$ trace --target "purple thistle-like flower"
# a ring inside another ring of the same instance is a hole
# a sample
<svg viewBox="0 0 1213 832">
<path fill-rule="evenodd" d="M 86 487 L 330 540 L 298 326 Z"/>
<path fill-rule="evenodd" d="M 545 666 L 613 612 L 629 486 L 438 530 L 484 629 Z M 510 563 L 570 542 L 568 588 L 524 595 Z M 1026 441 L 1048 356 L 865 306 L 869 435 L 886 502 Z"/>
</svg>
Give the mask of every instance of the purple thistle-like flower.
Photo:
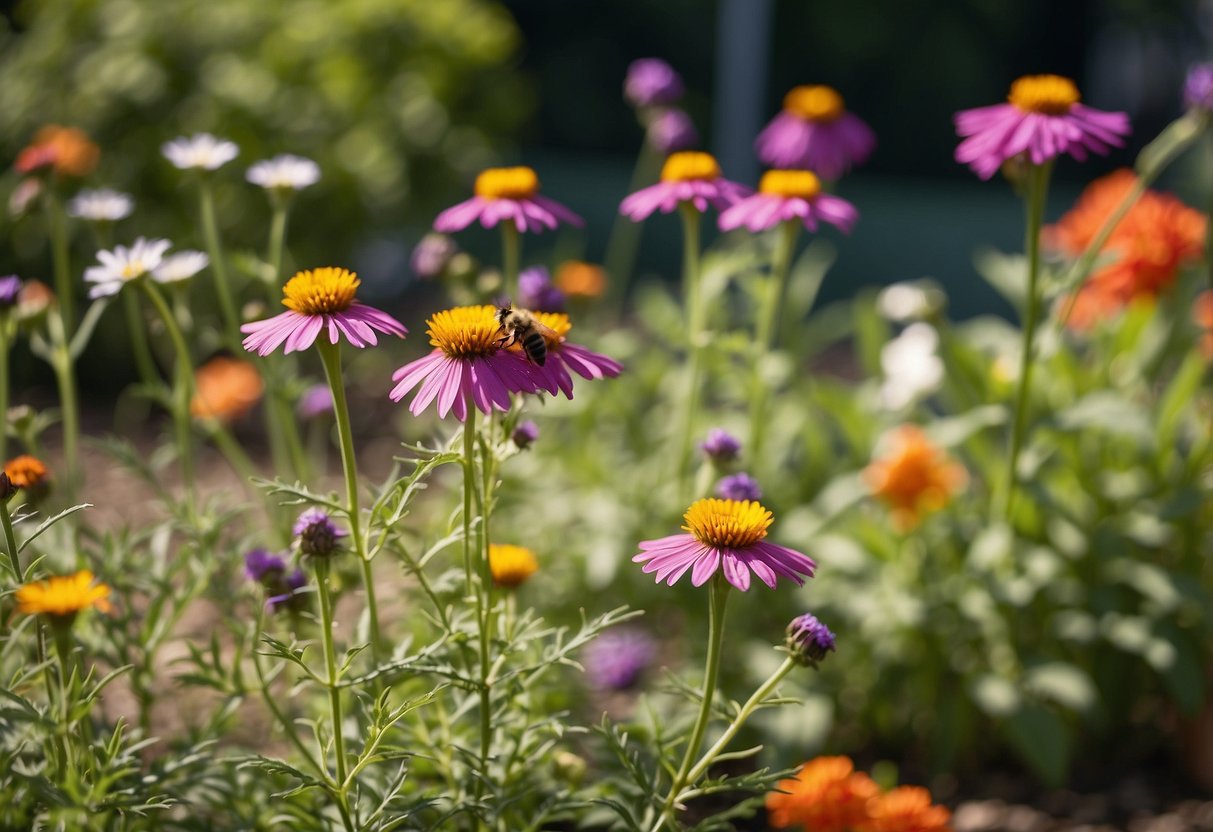
<svg viewBox="0 0 1213 832">
<path fill-rule="evenodd" d="M 852 167 L 865 161 L 875 147 L 875 135 L 865 122 L 845 109 L 842 97 L 833 88 L 817 85 L 795 87 L 785 96 L 783 110 L 764 128 L 755 141 L 756 154 L 766 164 L 774 168 L 811 170 L 830 180 L 838 179 Z"/>
<path fill-rule="evenodd" d="M 24 282 L 17 275 L 9 275 L 0 278 L 0 310 L 6 310 L 16 306 Z"/>
<path fill-rule="evenodd" d="M 799 220 L 809 231 L 817 231 L 819 220 L 832 224 L 849 234 L 858 218 L 858 211 L 851 202 L 822 191 L 818 177 L 808 170 L 771 170 L 763 175 L 758 193 L 744 198 L 721 213 L 718 224 L 721 230 L 728 231 L 743 226 L 755 233 L 771 229 L 789 220 Z"/>
<path fill-rule="evenodd" d="M 805 613 L 792 620 L 786 630 L 785 646 L 799 663 L 813 667 L 830 652 L 835 651 L 835 635 L 812 614 Z"/>
<path fill-rule="evenodd" d="M 531 420 L 526 420 L 518 424 L 512 434 L 511 438 L 515 445 L 520 449 L 525 449 L 535 442 L 539 437 L 540 432 L 539 428 L 535 422 Z"/>
<path fill-rule="evenodd" d="M 594 688 L 607 691 L 622 691 L 633 687 L 655 659 L 657 652 L 657 643 L 648 633 L 636 627 L 621 627 L 604 632 L 586 646 L 583 657 L 583 661 L 587 678 Z"/>
<path fill-rule="evenodd" d="M 646 139 L 652 148 L 664 155 L 693 148 L 698 143 L 699 137 L 693 122 L 686 112 L 678 108 L 662 109 L 648 119 L 646 126 Z"/>
<path fill-rule="evenodd" d="M 301 395 L 296 407 L 297 416 L 303 420 L 308 421 L 333 413 L 333 403 L 332 392 L 327 384 L 316 384 L 311 386 Z"/>
<path fill-rule="evenodd" d="M 741 441 L 734 436 L 721 428 L 711 429 L 699 447 L 708 458 L 716 462 L 731 462 L 739 456 L 741 449 Z"/>
<path fill-rule="evenodd" d="M 257 548 L 246 553 L 244 573 L 248 579 L 262 584 L 271 573 L 285 573 L 286 565 L 284 558 L 263 548 Z"/>
<path fill-rule="evenodd" d="M 716 496 L 722 499 L 740 501 L 756 501 L 762 498 L 762 491 L 757 481 L 747 473 L 736 473 L 721 479 L 717 484 L 715 490 Z"/>
<path fill-rule="evenodd" d="M 440 212 L 433 225 L 436 231 L 450 233 L 465 229 L 478 220 L 484 228 L 491 228 L 503 221 L 512 221 L 519 232 L 536 233 L 557 228 L 561 222 L 579 227 L 584 225 L 583 219 L 563 205 L 539 194 L 539 179 L 530 167 L 488 168 L 476 178 L 474 197 Z"/>
<path fill-rule="evenodd" d="M 1185 107 L 1213 114 L 1213 63 L 1202 63 L 1194 66 L 1190 69 L 1185 80 L 1183 92 L 1183 98 Z"/>
<path fill-rule="evenodd" d="M 961 111 L 954 116 L 957 132 L 963 139 L 954 154 L 956 161 L 968 165 L 981 179 L 989 179 L 1008 161 L 1023 154 L 1034 165 L 1041 165 L 1065 153 L 1083 162 L 1089 153 L 1106 154 L 1113 147 L 1120 147 L 1130 131 L 1128 115 L 1122 112 L 1105 112 L 1081 104 L 1078 89 L 1070 79 L 1054 75 L 1024 76 L 1014 82 L 1007 103 Z"/>
<path fill-rule="evenodd" d="M 275 583 L 266 587 L 267 591 L 276 593 L 267 597 L 265 604 L 268 611 L 273 612 L 280 607 L 288 607 L 296 604 L 299 600 L 296 592 L 307 584 L 307 577 L 301 569 L 297 569 L 293 572 L 288 574 L 279 573 Z"/>
<path fill-rule="evenodd" d="M 750 193 L 749 188 L 723 178 L 718 163 L 710 154 L 693 151 L 683 151 L 670 155 L 662 169 L 660 182 L 630 194 L 620 203 L 620 212 L 637 223 L 655 212 L 671 213 L 684 203 L 691 203 L 699 212 L 705 212 L 710 206 L 719 210 L 725 209 Z"/>
<path fill-rule="evenodd" d="M 430 233 L 424 236 L 413 249 L 410 255 L 410 266 L 414 274 L 419 278 L 429 280 L 441 276 L 454 256 L 458 253 L 458 247 L 452 239 L 444 234 Z"/>
<path fill-rule="evenodd" d="M 535 266 L 522 270 L 519 274 L 519 295 L 517 302 L 520 307 L 532 311 L 555 312 L 563 312 L 565 308 L 565 295 L 553 284 L 547 268 L 540 266 Z"/>
<path fill-rule="evenodd" d="M 678 101 L 684 94 L 684 84 L 679 74 L 664 60 L 657 58 L 645 58 L 633 61 L 628 68 L 624 84 L 624 96 L 631 105 L 638 108 L 672 104 Z"/>
<path fill-rule="evenodd" d="M 316 507 L 305 510 L 293 525 L 293 533 L 296 538 L 300 553 L 305 556 L 318 557 L 327 557 L 337 553 L 341 548 L 341 539 L 348 536 L 348 532 L 336 526 L 326 511 Z"/>
</svg>

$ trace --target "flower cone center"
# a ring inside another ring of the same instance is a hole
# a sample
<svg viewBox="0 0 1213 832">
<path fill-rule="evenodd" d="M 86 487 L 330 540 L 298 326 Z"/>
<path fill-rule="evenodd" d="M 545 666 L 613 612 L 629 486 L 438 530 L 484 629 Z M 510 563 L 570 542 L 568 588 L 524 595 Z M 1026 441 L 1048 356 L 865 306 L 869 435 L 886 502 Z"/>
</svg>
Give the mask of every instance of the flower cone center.
<svg viewBox="0 0 1213 832">
<path fill-rule="evenodd" d="M 1007 100 L 1024 112 L 1052 115 L 1062 115 L 1068 113 L 1072 107 L 1080 101 L 1080 94 L 1073 80 L 1060 76 L 1048 74 L 1021 77 L 1013 83 Z"/>
<path fill-rule="evenodd" d="M 741 548 L 754 544 L 766 537 L 768 528 L 773 520 L 771 512 L 755 501 L 740 501 L 710 498 L 696 501 L 684 515 L 685 524 L 682 528 L 690 533 L 704 545 L 721 548 Z"/>
<path fill-rule="evenodd" d="M 717 160 L 710 154 L 697 151 L 682 151 L 671 154 L 664 163 L 660 177 L 663 182 L 673 182 L 718 179 L 722 174 Z"/>
<path fill-rule="evenodd" d="M 427 333 L 430 337 L 430 343 L 441 350 L 448 356 L 455 358 L 467 358 L 489 355 L 497 351 L 497 343 L 502 336 L 499 325 L 495 317 L 495 307 L 487 305 L 454 308 L 437 313 L 429 319 Z"/>
<path fill-rule="evenodd" d="M 822 85 L 806 85 L 793 88 L 784 98 L 784 110 L 804 120 L 818 122 L 830 122 L 838 119 L 845 112 L 844 101 L 841 95 L 831 87 Z"/>
<path fill-rule="evenodd" d="M 474 187 L 475 195 L 485 199 L 524 199 L 532 197 L 538 192 L 540 184 L 536 173 L 532 168 L 523 166 L 486 169 L 477 176 Z"/>
<path fill-rule="evenodd" d="M 813 172 L 805 170 L 772 170 L 764 173 L 760 181 L 759 187 L 760 193 L 789 198 L 813 199 L 821 192 L 820 180 Z"/>
<path fill-rule="evenodd" d="M 343 268 L 327 267 L 299 272 L 285 284 L 283 304 L 293 311 L 307 315 L 319 315 L 345 311 L 354 303 L 356 289 L 361 284 L 355 274 Z"/>
</svg>

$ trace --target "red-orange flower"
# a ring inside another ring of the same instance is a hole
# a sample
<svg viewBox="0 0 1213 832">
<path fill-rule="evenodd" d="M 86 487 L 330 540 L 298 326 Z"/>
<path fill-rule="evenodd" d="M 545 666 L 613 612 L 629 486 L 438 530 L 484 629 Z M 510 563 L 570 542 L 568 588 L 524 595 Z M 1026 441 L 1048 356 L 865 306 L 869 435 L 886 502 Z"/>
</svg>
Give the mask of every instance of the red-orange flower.
<svg viewBox="0 0 1213 832">
<path fill-rule="evenodd" d="M 237 419 L 249 411 L 260 399 L 263 389 L 263 383 L 258 371 L 250 362 L 221 356 L 213 359 L 202 366 L 195 373 L 195 393 L 190 405 L 190 414 L 197 418 L 211 418 L 226 422 Z"/>
<path fill-rule="evenodd" d="M 26 454 L 8 460 L 2 468 L 15 488 L 36 491 L 49 480 L 49 472 L 45 464 L 36 457 Z"/>
<path fill-rule="evenodd" d="M 1068 324 L 1082 330 L 1115 314 L 1132 301 L 1143 298 L 1154 298 L 1171 288 L 1181 266 L 1201 257 L 1205 232 L 1206 216 L 1167 194 L 1147 189 L 1113 229 L 1100 254 L 1112 256 L 1112 262 L 1096 271 L 1078 292 Z M 1128 169 L 1117 171 L 1091 183 L 1071 210 L 1055 225 L 1045 228 L 1045 240 L 1048 245 L 1068 255 L 1077 256 L 1093 241 L 1105 222 L 1137 183 L 1137 175 Z"/>
<path fill-rule="evenodd" d="M 864 832 L 950 832 L 950 811 L 944 806 L 932 805 L 930 793 L 926 788 L 911 786 L 901 786 L 881 795 L 872 798 L 867 805 L 867 822 L 864 827 Z"/>
<path fill-rule="evenodd" d="M 100 155 L 99 149 L 81 129 L 57 125 L 47 125 L 38 131 L 31 143 L 19 153 L 14 165 L 16 171 L 24 174 L 50 167 L 59 176 L 84 177 L 95 169 Z"/>
<path fill-rule="evenodd" d="M 874 495 L 890 506 L 894 523 L 904 532 L 916 526 L 924 514 L 941 508 L 947 504 L 953 494 L 968 481 L 965 469 L 929 440 L 920 428 L 914 425 L 904 425 L 895 430 L 888 439 L 888 451 L 886 455 L 873 461 L 864 471 L 863 475 Z"/>
<path fill-rule="evenodd" d="M 554 282 L 557 288 L 566 295 L 572 297 L 599 297 L 603 292 L 606 285 L 606 275 L 602 267 L 582 261 L 566 261 L 559 266 L 556 273 Z"/>
<path fill-rule="evenodd" d="M 840 832 L 861 827 L 866 822 L 868 801 L 879 792 L 877 784 L 865 773 L 855 772 L 853 762 L 846 756 L 818 757 L 805 764 L 798 772 L 795 778 L 782 780 L 777 785 L 778 791 L 771 792 L 765 797 L 769 823 L 776 828 L 800 827 L 808 832 Z"/>
</svg>

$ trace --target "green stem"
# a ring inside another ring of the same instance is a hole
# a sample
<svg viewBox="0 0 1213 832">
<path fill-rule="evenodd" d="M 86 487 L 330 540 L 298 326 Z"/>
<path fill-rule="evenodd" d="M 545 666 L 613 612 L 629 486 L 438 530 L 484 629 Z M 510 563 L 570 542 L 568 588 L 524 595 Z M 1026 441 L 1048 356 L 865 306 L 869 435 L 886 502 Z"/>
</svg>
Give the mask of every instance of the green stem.
<svg viewBox="0 0 1213 832">
<path fill-rule="evenodd" d="M 1013 508 L 1017 478 L 1018 460 L 1027 427 L 1028 401 L 1030 397 L 1035 328 L 1039 314 L 1040 301 L 1038 285 L 1040 266 L 1040 233 L 1043 222 L 1051 165 L 1031 166 L 1027 179 L 1025 247 L 1028 261 L 1027 292 L 1021 351 L 1021 359 L 1013 422 L 1009 442 L 1002 517 L 1009 520 Z"/>
<path fill-rule="evenodd" d="M 46 182 L 44 188 L 44 197 L 50 241 L 55 289 L 64 324 L 65 333 L 69 341 L 75 325 L 74 290 L 71 279 L 69 243 L 66 217 L 55 182 Z"/>
<path fill-rule="evenodd" d="M 205 429 L 216 446 L 225 457 L 235 472 L 241 479 L 247 488 L 251 487 L 249 482 L 257 476 L 256 468 L 247 454 L 225 426 L 218 419 L 208 419 L 205 425 Z"/>
<path fill-rule="evenodd" d="M 609 279 L 610 305 L 617 310 L 620 318 L 634 274 L 636 257 L 644 226 L 617 213 L 612 226 L 604 258 L 604 267 Z M 638 154 L 628 191 L 632 193 L 656 180 L 661 158 L 660 154 L 645 140 Z"/>
<path fill-rule="evenodd" d="M 699 712 L 679 770 L 675 777 L 661 813 L 652 830 L 658 830 L 667 820 L 672 818 L 678 796 L 689 781 L 693 762 L 697 755 L 711 717 L 711 707 L 714 696 L 721 660 L 725 619 L 725 609 L 730 586 L 721 573 L 717 572 L 710 581 L 709 609 L 710 613 L 708 651 L 705 667 L 703 695 Z"/>
<path fill-rule="evenodd" d="M 9 319 L 7 313 L 0 313 L 0 465 L 7 461 L 8 407 L 10 377 L 9 356 L 10 352 L 9 331 Z"/>
<path fill-rule="evenodd" d="M 176 370 L 173 385 L 173 414 L 176 430 L 181 467 L 187 516 L 192 522 L 195 518 L 195 491 L 190 408 L 193 384 L 193 368 L 188 345 L 169 305 L 150 279 L 144 277 L 140 284 L 163 320 L 176 354 Z"/>
<path fill-rule="evenodd" d="M 316 341 L 333 398 L 334 410 L 341 451 L 347 495 L 347 509 L 351 532 L 362 574 L 366 599 L 372 656 L 376 665 L 380 664 L 382 639 L 379 629 L 378 607 L 370 558 L 367 551 L 366 538 L 362 530 L 357 468 L 352 431 L 342 374 L 340 355 L 340 344 L 333 344 L 323 337 Z"/>
<path fill-rule="evenodd" d="M 288 217 L 287 203 L 283 200 L 274 198 L 267 254 L 267 261 L 270 267 L 269 287 L 271 294 L 278 289 L 282 278 L 282 265 L 284 257 L 285 241 Z"/>
<path fill-rule="evenodd" d="M 765 287 L 764 295 L 756 327 L 757 355 L 754 367 L 753 388 L 751 399 L 750 428 L 750 460 L 758 460 L 761 442 L 764 435 L 765 411 L 769 392 L 762 378 L 761 369 L 766 358 L 775 348 L 778 341 L 779 323 L 794 251 L 801 224 L 799 220 L 793 219 L 780 223 L 772 259 L 771 272 Z"/>
<path fill-rule="evenodd" d="M 511 221 L 504 221 L 499 224 L 502 229 L 503 265 L 503 281 L 507 296 L 516 300 L 518 296 L 521 255 L 521 236 L 515 224 Z"/>
<path fill-rule="evenodd" d="M 159 384 L 159 374 L 151 353 L 146 331 L 146 327 L 138 295 L 131 292 L 123 292 L 123 298 L 127 325 L 130 335 L 133 354 L 140 381 L 146 385 L 153 386 Z"/>
<path fill-rule="evenodd" d="M 481 524 L 480 529 L 481 541 L 480 576 L 481 590 L 479 594 L 481 601 L 480 640 L 480 727 L 481 733 L 480 756 L 480 778 L 487 778 L 488 766 L 492 736 L 491 711 L 491 687 L 490 670 L 492 658 L 491 643 L 494 625 L 493 620 L 493 583 L 489 557 L 489 551 L 491 543 L 490 524 L 494 473 L 489 450 L 483 447 L 482 466 Z M 486 422 L 489 434 L 485 445 L 491 446 L 494 438 L 492 434 L 496 419 L 491 419 Z"/>
<path fill-rule="evenodd" d="M 78 459 L 79 427 L 79 410 L 73 360 L 62 307 L 57 311 L 51 310 L 47 318 L 48 330 L 52 343 L 52 368 L 56 377 L 63 423 L 63 447 L 67 477 L 67 492 L 70 500 L 76 492 L 80 473 Z"/>
<path fill-rule="evenodd" d="M 472 407 L 468 407 L 468 417 L 463 427 L 464 498 L 462 519 L 463 523 L 463 547 L 466 595 L 475 594 L 473 579 L 473 550 L 471 534 L 472 510 L 475 486 L 475 475 L 474 454 L 476 410 Z"/>
<path fill-rule="evenodd" d="M 225 341 L 233 352 L 240 353 L 239 320 L 234 303 L 219 235 L 215 212 L 213 192 L 209 181 L 204 174 L 200 174 L 199 179 L 200 211 L 205 241 L 212 270 L 215 276 L 215 283 L 224 327 Z"/>
<path fill-rule="evenodd" d="M 7 499 L 0 499 L 0 522 L 3 526 L 3 530 L 11 567 L 19 584 L 24 584 L 26 580 L 24 571 L 21 565 L 11 515 L 7 506 Z"/>
<path fill-rule="evenodd" d="M 334 747 L 336 762 L 335 772 L 339 795 L 344 793 L 348 771 L 344 744 L 342 706 L 340 694 L 340 676 L 337 664 L 333 633 L 333 611 L 329 578 L 329 564 L 326 558 L 322 557 L 314 560 L 317 582 L 321 621 L 321 633 L 325 659 L 327 687 L 329 694 Z"/>
<path fill-rule="evenodd" d="M 684 419 L 682 439 L 678 460 L 679 477 L 682 484 L 680 491 L 685 491 L 690 469 L 698 394 L 700 385 L 703 319 L 700 284 L 700 212 L 690 203 L 683 203 L 680 208 L 683 225 L 683 264 L 682 285 L 688 321 L 688 339 L 690 364 L 687 388 L 684 399 Z"/>
</svg>

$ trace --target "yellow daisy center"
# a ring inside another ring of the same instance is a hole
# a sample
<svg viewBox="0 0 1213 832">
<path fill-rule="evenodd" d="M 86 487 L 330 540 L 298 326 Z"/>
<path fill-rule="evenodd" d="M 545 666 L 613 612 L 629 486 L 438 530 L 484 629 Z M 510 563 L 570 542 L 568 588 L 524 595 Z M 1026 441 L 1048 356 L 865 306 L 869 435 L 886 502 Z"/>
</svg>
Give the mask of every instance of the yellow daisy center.
<svg viewBox="0 0 1213 832">
<path fill-rule="evenodd" d="M 508 587 L 515 587 L 523 583 L 538 570 L 538 562 L 534 553 L 529 549 L 520 546 L 505 544 L 489 544 L 489 564 L 494 583 Z"/>
<path fill-rule="evenodd" d="M 343 268 L 325 267 L 312 270 L 300 271 L 285 284 L 283 304 L 293 311 L 307 315 L 319 315 L 344 311 L 350 307 L 355 299 L 355 292 L 360 283 L 355 273 Z"/>
<path fill-rule="evenodd" d="M 475 180 L 474 191 L 476 195 L 485 199 L 525 199 L 533 196 L 538 192 L 540 185 L 537 175 L 532 168 L 523 166 L 502 168 L 489 168 L 480 173 Z"/>
<path fill-rule="evenodd" d="M 817 196 L 821 190 L 820 180 L 813 172 L 805 170 L 772 170 L 764 173 L 760 181 L 759 187 L 760 193 L 784 197 L 810 199 Z"/>
<path fill-rule="evenodd" d="M 661 181 L 666 182 L 709 180 L 720 178 L 721 172 L 719 165 L 715 158 L 710 154 L 698 151 L 680 151 L 672 154 L 666 159 L 661 172 Z"/>
<path fill-rule="evenodd" d="M 25 584 L 17 590 L 16 595 L 21 613 L 26 615 L 43 614 L 61 617 L 70 617 L 82 610 L 95 607 L 106 613 L 111 609 L 107 599 L 110 594 L 110 587 L 100 583 L 94 584 L 94 576 L 91 571 L 83 570 L 71 576 L 54 576 L 47 580 Z"/>
<path fill-rule="evenodd" d="M 440 348 L 447 355 L 454 358 L 468 358 L 493 354 L 498 348 L 497 343 L 501 337 L 500 327 L 495 317 L 496 308 L 489 305 L 458 307 L 437 313 L 429 319 L 427 333 L 433 346 Z"/>
<path fill-rule="evenodd" d="M 684 515 L 685 524 L 682 528 L 690 533 L 703 544 L 714 547 L 745 548 L 765 538 L 773 519 L 771 512 L 755 501 L 740 501 L 709 498 L 699 500 L 692 504 Z"/>
<path fill-rule="evenodd" d="M 822 85 L 805 85 L 796 87 L 785 96 L 783 104 L 784 110 L 804 120 L 816 122 L 831 122 L 842 116 L 845 111 L 844 101 L 841 95 L 831 87 Z"/>
<path fill-rule="evenodd" d="M 146 269 L 141 261 L 133 261 L 124 265 L 121 271 L 121 275 L 123 279 L 128 280 L 139 277 L 146 273 Z"/>
<path fill-rule="evenodd" d="M 1068 78 L 1050 74 L 1021 77 L 1013 83 L 1007 100 L 1021 110 L 1026 112 L 1053 115 L 1062 115 L 1068 113 L 1072 107 L 1080 101 L 1080 94 L 1074 82 Z"/>
</svg>

